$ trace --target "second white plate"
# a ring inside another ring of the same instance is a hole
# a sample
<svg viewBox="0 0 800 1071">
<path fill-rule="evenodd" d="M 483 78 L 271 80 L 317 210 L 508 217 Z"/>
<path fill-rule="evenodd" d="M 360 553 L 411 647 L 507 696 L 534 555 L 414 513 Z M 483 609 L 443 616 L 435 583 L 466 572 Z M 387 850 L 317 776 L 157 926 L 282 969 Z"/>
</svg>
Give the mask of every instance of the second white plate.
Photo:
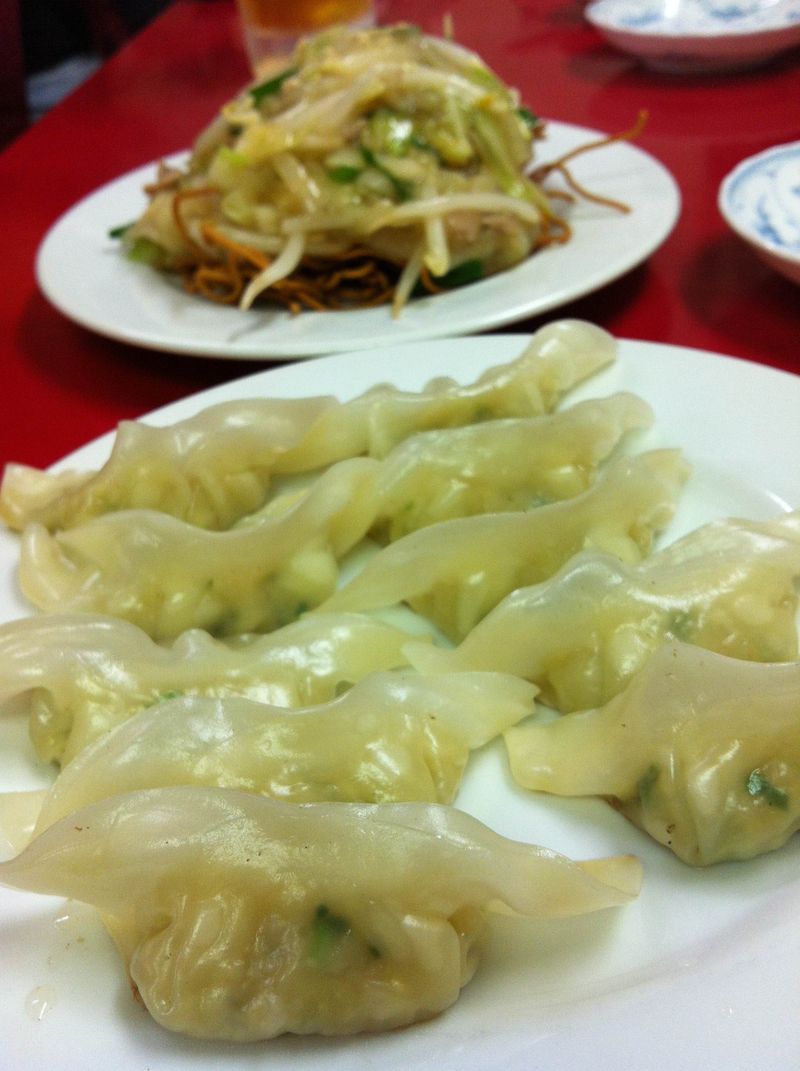
<svg viewBox="0 0 800 1071">
<path fill-rule="evenodd" d="M 570 213 L 573 236 L 568 243 L 544 250 L 509 271 L 458 290 L 412 302 L 395 321 L 388 308 L 306 313 L 294 317 L 282 310 L 260 308 L 249 312 L 218 306 L 184 293 L 178 282 L 121 256 L 118 242 L 108 237 L 109 229 L 135 219 L 147 204 L 142 187 L 154 177 L 154 163 L 114 180 L 83 199 L 56 222 L 43 241 L 37 257 L 37 277 L 44 294 L 65 316 L 100 334 L 143 347 L 194 356 L 262 360 L 303 357 L 483 331 L 547 312 L 597 289 L 643 262 L 667 238 L 680 213 L 680 194 L 674 179 L 663 165 L 638 147 L 625 143 L 615 143 L 575 160 L 571 172 L 595 193 L 628 204 L 628 214 L 588 201 L 578 201 Z M 603 135 L 577 126 L 551 122 L 536 159 L 543 163 Z M 81 272 L 74 272 L 76 258 L 81 260 Z"/>
</svg>

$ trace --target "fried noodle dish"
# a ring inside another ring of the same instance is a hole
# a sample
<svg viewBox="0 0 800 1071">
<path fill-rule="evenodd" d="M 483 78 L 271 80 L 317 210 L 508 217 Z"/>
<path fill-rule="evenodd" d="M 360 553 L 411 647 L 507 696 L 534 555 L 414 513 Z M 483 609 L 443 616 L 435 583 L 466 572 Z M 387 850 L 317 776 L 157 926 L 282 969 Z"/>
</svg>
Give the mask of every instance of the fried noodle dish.
<svg viewBox="0 0 800 1071">
<path fill-rule="evenodd" d="M 150 203 L 139 220 L 117 231 L 129 256 L 180 276 L 188 292 L 247 310 L 257 299 L 272 300 L 292 310 L 356 308 L 391 303 L 395 316 L 413 294 L 438 292 L 505 270 L 544 246 L 569 240 L 569 224 L 555 208 L 542 183 L 554 169 L 570 178 L 565 158 L 531 170 L 534 142 L 544 135 L 545 127 L 475 54 L 447 39 L 426 35 L 411 25 L 356 31 L 340 28 L 301 41 L 283 72 L 243 90 L 198 137 L 185 169 L 161 165 L 156 181 L 146 189 Z M 603 141 L 635 136 L 636 129 Z"/>
</svg>

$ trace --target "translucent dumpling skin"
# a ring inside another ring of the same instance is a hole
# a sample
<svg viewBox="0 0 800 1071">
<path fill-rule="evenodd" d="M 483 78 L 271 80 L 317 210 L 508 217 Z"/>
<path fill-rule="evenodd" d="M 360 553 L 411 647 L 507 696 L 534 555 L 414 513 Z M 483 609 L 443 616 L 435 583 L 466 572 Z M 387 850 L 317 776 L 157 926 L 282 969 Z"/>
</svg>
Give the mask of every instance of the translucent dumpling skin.
<svg viewBox="0 0 800 1071">
<path fill-rule="evenodd" d="M 60 774 L 44 802 L 37 829 L 41 829 L 82 806 L 121 792 L 183 784 L 238 788 L 293 802 L 453 802 L 470 753 L 533 711 L 534 687 L 516 677 L 492 673 L 464 673 L 427 676 L 400 671 L 371 674 L 334 701 L 292 711 L 238 697 L 216 698 L 184 696 L 149 707 L 85 749 Z"/>
<path fill-rule="evenodd" d="M 524 787 L 566 796 L 594 795 L 608 797 L 628 818 L 690 865 L 702 866 L 725 860 L 746 859 L 780 847 L 800 826 L 800 663 L 751 663 L 673 641 L 658 649 L 620 695 L 598 709 L 566 715 L 551 724 L 528 724 L 508 730 L 506 739 L 513 777 Z"/>
<path fill-rule="evenodd" d="M 575 496 L 590 487 L 599 467 L 629 430 L 650 426 L 653 414 L 647 404 L 632 394 L 619 393 L 606 398 L 588 400 L 553 414 L 536 417 L 488 421 L 461 428 L 424 432 L 408 438 L 386 457 L 380 481 L 381 503 L 373 535 L 390 542 L 412 531 L 438 521 L 489 512 L 522 510 Z"/>
<path fill-rule="evenodd" d="M 639 891 L 640 865 L 629 856 L 577 864 L 551 851 L 504 839 L 464 813 L 439 805 L 285 804 L 232 790 L 185 787 L 131 793 L 84 808 L 46 830 L 19 857 L 0 865 L 0 883 L 18 888 L 74 898 L 96 905 L 119 949 L 133 983 L 153 1017 L 168 1029 L 204 1038 L 250 1041 L 287 1033 L 343 1034 L 401 1026 L 433 1016 L 451 1005 L 476 968 L 486 912 L 495 909 L 532 918 L 564 917 L 627 903 Z"/>
<path fill-rule="evenodd" d="M 720 521 L 705 525 L 638 564 L 628 564 L 601 552 L 585 551 L 573 557 L 551 580 L 512 592 L 478 624 L 455 650 L 406 648 L 413 664 L 426 672 L 489 669 L 520 675 L 539 686 L 542 700 L 564 712 L 599 706 L 617 694 L 664 639 L 679 639 L 735 657 L 758 661 L 789 661 L 798 656 L 796 579 L 800 578 L 800 514 L 792 513 L 770 522 Z"/>
<path fill-rule="evenodd" d="M 573 555 L 583 548 L 598 548 L 629 562 L 637 562 L 651 550 L 653 536 L 669 523 L 689 469 L 678 450 L 658 450 L 612 461 L 591 488 L 577 497 L 526 512 L 488 514 L 440 522 L 416 531 L 381 550 L 362 571 L 323 605 L 325 611 L 364 610 L 407 602 L 418 612 L 434 622 L 450 639 L 460 640 L 504 597 L 517 587 L 533 584 L 553 575 Z"/>
<path fill-rule="evenodd" d="M 490 418 L 529 416 L 551 411 L 569 389 L 616 359 L 616 342 L 605 330 L 580 321 L 560 321 L 539 330 L 518 359 L 488 370 L 473 383 L 462 385 L 441 376 L 417 391 L 402 391 L 390 385 L 381 385 L 343 403 L 329 396 L 300 399 L 254 399 L 221 403 L 165 428 L 127 421 L 119 426 L 111 455 L 100 471 L 52 473 L 17 464 L 7 465 L 0 488 L 0 519 L 18 531 L 33 522 L 53 531 L 71 527 L 111 511 L 147 508 L 167 513 L 199 527 L 223 530 L 264 503 L 273 474 L 306 473 L 361 454 L 381 458 L 410 434 L 426 429 L 461 426 Z"/>
<path fill-rule="evenodd" d="M 28 712 L 31 738 L 40 760 L 68 764 L 83 748 L 140 710 L 178 696 L 240 696 L 281 707 L 298 707 L 331 701 L 345 688 L 372 672 L 404 666 L 407 632 L 364 615 L 351 614 L 306 616 L 265 636 L 250 636 L 238 643 L 226 643 L 197 628 L 182 634 L 169 647 L 156 644 L 146 633 L 131 623 L 101 614 L 53 614 L 17 620 L 0 626 L 0 703 L 16 698 Z"/>
<path fill-rule="evenodd" d="M 96 518 L 74 528 L 52 535 L 39 525 L 29 525 L 23 537 L 20 562 L 20 582 L 26 596 L 40 609 L 114 614 L 137 625 L 158 641 L 168 641 L 190 628 L 203 628 L 218 636 L 270 630 L 290 622 L 328 596 L 336 587 L 339 559 L 362 538 L 375 518 L 377 461 L 361 458 L 344 461 L 326 471 L 292 507 L 276 515 L 266 513 L 246 526 L 221 532 L 209 531 L 152 510 L 123 511 Z"/>
<path fill-rule="evenodd" d="M 562 320 L 547 325 L 535 332 L 521 354 L 513 360 L 487 369 L 475 381 L 463 385 L 448 377 L 438 377 L 428 382 L 421 392 L 403 391 L 389 385 L 380 384 L 335 410 L 324 413 L 298 446 L 282 456 L 274 471 L 284 474 L 312 470 L 339 458 L 360 455 L 382 458 L 411 435 L 431 429 L 461 427 L 492 419 L 535 416 L 553 411 L 569 391 L 616 360 L 617 342 L 608 332 L 585 321 Z"/>
<path fill-rule="evenodd" d="M 277 459 L 298 442 L 325 410 L 338 404 L 332 396 L 301 399 L 257 399 L 213 405 L 194 416 L 165 428 L 127 420 L 118 425 L 111 456 L 99 472 L 43 472 L 24 465 L 8 465 L 0 489 L 0 516 L 9 527 L 22 530 L 27 523 L 39 523 L 52 531 L 71 527 L 109 512 L 128 509 L 152 509 L 171 514 L 192 524 L 211 529 L 225 529 L 240 517 L 262 507 Z"/>
</svg>

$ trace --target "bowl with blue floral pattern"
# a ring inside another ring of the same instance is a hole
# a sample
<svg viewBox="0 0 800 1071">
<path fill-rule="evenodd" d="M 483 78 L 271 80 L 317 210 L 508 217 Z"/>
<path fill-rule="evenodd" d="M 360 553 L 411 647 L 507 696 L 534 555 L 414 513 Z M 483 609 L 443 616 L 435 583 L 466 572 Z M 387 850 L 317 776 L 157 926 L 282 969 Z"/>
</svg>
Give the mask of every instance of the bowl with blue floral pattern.
<svg viewBox="0 0 800 1071">
<path fill-rule="evenodd" d="M 673 73 L 709 73 L 757 66 L 800 44 L 800 0 L 593 0 L 585 10 L 586 18 L 613 46 L 636 57 L 653 69 Z"/>
<path fill-rule="evenodd" d="M 718 204 L 721 214 L 733 231 L 751 245 L 762 259 L 791 280 L 800 284 L 800 141 L 774 147 L 745 159 L 729 173 L 720 186 Z"/>
</svg>

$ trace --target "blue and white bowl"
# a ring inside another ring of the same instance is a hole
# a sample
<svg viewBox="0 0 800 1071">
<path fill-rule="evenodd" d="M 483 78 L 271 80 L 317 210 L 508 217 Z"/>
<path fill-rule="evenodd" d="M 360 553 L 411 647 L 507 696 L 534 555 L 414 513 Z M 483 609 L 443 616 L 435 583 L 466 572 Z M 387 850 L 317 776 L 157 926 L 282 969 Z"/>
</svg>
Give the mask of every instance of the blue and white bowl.
<svg viewBox="0 0 800 1071">
<path fill-rule="evenodd" d="M 774 147 L 744 160 L 723 180 L 719 192 L 718 203 L 721 214 L 732 229 L 753 247 L 760 257 L 778 271 L 795 282 L 800 283 L 800 141 Z"/>
<path fill-rule="evenodd" d="M 586 17 L 609 42 L 621 50 L 634 55 L 654 69 L 675 73 L 707 73 L 748 68 L 763 63 L 784 51 L 800 44 L 800 0 L 593 0 L 585 10 Z"/>
</svg>

